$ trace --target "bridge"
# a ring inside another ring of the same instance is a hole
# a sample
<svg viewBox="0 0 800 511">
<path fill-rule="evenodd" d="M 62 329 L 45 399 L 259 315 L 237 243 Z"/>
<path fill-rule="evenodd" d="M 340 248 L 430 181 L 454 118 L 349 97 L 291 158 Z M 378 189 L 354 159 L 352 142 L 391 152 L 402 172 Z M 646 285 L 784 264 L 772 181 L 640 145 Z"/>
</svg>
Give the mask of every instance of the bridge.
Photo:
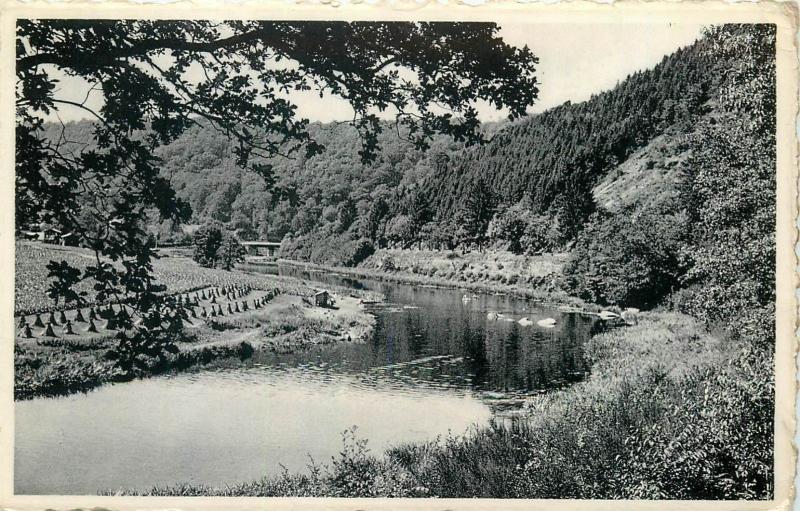
<svg viewBox="0 0 800 511">
<path fill-rule="evenodd" d="M 261 256 L 265 255 L 271 257 L 275 257 L 281 245 L 281 242 L 261 241 L 242 241 L 241 244 L 246 248 L 248 255 Z"/>
</svg>

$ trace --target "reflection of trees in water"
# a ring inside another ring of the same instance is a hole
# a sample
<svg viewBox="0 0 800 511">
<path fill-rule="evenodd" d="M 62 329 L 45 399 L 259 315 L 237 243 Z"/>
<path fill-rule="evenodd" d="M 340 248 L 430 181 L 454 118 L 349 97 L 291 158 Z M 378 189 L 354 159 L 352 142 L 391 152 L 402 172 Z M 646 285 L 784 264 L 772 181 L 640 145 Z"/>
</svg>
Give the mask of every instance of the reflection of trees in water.
<svg viewBox="0 0 800 511">
<path fill-rule="evenodd" d="M 420 303 L 420 308 L 385 314 L 379 316 L 377 334 L 373 342 L 373 349 L 385 354 L 389 337 L 393 351 L 392 363 L 416 360 L 438 355 L 450 355 L 464 358 L 462 363 L 445 365 L 439 362 L 426 363 L 415 368 L 415 375 L 422 379 L 448 377 L 459 379 L 470 375 L 474 386 L 481 389 L 505 391 L 545 389 L 581 379 L 586 369 L 583 353 L 583 344 L 597 327 L 590 321 L 577 315 L 564 315 L 558 318 L 557 328 L 545 329 L 535 326 L 524 327 L 515 322 L 487 321 L 483 310 L 473 310 L 458 303 L 454 305 L 448 293 L 435 294 L 428 290 L 412 295 L 407 291 L 394 297 L 397 302 Z M 382 357 L 374 362 L 387 363 Z M 431 303 L 426 308 L 425 301 Z"/>
<path fill-rule="evenodd" d="M 339 285 L 355 289 L 360 290 L 368 289 L 365 284 L 358 280 L 346 277 L 342 277 Z"/>
<path fill-rule="evenodd" d="M 335 345 L 319 349 L 313 356 L 348 371 L 362 371 L 371 368 L 418 360 L 423 360 L 418 364 L 411 364 L 396 370 L 424 381 L 455 380 L 463 382 L 470 377 L 473 386 L 481 389 L 505 391 L 545 389 L 581 379 L 587 368 L 583 354 L 583 342 L 603 327 L 602 323 L 574 314 L 561 315 L 551 310 L 525 310 L 522 300 L 505 297 L 482 296 L 476 301 L 463 305 L 460 291 L 424 288 L 381 283 L 374 289 L 380 289 L 387 297 L 387 302 L 420 307 L 394 312 L 378 312 L 374 338 L 366 344 L 351 344 Z M 544 329 L 535 325 L 521 326 L 516 322 L 486 320 L 487 310 L 505 311 L 517 320 L 523 315 L 530 315 L 533 322 L 552 314 L 557 320 L 556 328 Z M 365 284 L 357 279 L 302 272 L 304 277 L 323 281 L 327 277 L 354 287 Z M 425 360 L 426 358 L 449 355 L 448 359 Z M 452 362 L 461 357 L 464 361 Z"/>
<path fill-rule="evenodd" d="M 560 320 L 557 328 L 545 330 L 534 326 L 522 327 L 515 323 L 491 323 L 487 326 L 485 340 L 487 357 L 489 365 L 486 387 L 495 390 L 530 390 L 545 389 L 560 385 L 564 382 L 578 380 L 586 368 L 582 348 L 584 340 L 588 338 L 590 328 L 586 321 L 574 315 L 565 315 Z"/>
<path fill-rule="evenodd" d="M 476 330 L 469 328 L 465 328 L 462 339 L 464 340 L 463 350 L 464 364 L 467 371 L 473 375 L 473 386 L 483 387 L 483 383 L 491 379 L 490 370 L 492 366 L 489 361 L 489 354 L 487 353 L 484 334 L 483 330 Z"/>
</svg>

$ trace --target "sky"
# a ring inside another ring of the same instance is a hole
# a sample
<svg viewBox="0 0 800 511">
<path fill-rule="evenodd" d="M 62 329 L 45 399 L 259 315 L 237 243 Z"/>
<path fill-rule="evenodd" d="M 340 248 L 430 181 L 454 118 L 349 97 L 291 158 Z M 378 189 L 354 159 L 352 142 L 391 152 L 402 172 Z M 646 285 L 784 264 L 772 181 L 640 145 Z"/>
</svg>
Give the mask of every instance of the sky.
<svg viewBox="0 0 800 511">
<path fill-rule="evenodd" d="M 612 88 L 630 74 L 656 65 L 664 56 L 692 43 L 699 37 L 702 26 L 691 24 L 636 24 L 620 22 L 603 24 L 506 24 L 501 27 L 501 35 L 507 43 L 516 46 L 527 45 L 539 59 L 536 74 L 540 89 L 538 101 L 529 109 L 530 113 L 540 112 L 568 101 L 577 102 L 589 99 L 591 95 Z M 314 121 L 328 122 L 353 119 L 352 110 L 344 100 L 330 97 L 321 98 L 315 93 L 296 93 L 289 97 L 298 107 L 298 115 Z M 83 81 L 58 74 L 57 97 L 81 103 L 86 96 L 90 86 Z M 483 121 L 493 121 L 505 118 L 506 113 L 485 105 L 479 105 L 479 118 Z M 58 114 L 63 122 L 87 118 L 86 112 L 73 107 L 63 106 Z M 96 109 L 102 102 L 102 94 L 91 92 L 86 105 Z"/>
</svg>

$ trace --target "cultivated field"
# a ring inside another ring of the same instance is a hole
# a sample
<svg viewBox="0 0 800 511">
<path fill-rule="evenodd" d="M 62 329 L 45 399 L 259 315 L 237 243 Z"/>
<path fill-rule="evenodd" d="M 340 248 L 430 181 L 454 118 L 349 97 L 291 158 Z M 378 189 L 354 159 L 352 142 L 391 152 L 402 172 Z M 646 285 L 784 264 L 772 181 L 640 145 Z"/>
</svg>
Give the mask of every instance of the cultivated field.
<svg viewBox="0 0 800 511">
<path fill-rule="evenodd" d="M 166 257 L 157 260 L 154 266 L 158 281 L 166 286 L 166 292 L 182 303 L 188 314 L 183 333 L 174 340 L 180 352 L 146 360 L 146 369 L 138 372 L 137 376 L 182 369 L 225 357 L 247 357 L 256 349 L 286 352 L 321 343 L 364 340 L 371 332 L 375 319 L 358 306 L 361 299 L 371 301 L 381 298 L 374 293 L 327 286 L 336 301 L 336 307 L 328 309 L 313 306 L 310 298 L 317 289 L 299 280 L 260 274 L 202 268 L 186 257 Z M 89 389 L 105 382 L 129 379 L 131 375 L 122 373 L 113 363 L 109 355 L 116 346 L 120 320 L 126 315 L 136 321 L 132 308 L 122 303 L 87 303 L 80 307 L 57 306 L 45 296 L 48 284 L 46 265 L 50 260 L 64 260 L 79 267 L 92 264 L 93 256 L 88 250 L 30 243 L 18 243 L 16 260 L 15 369 L 15 398 L 21 399 L 42 395 L 59 395 Z M 80 283 L 78 289 L 91 290 L 91 283 Z"/>
<path fill-rule="evenodd" d="M 97 263 L 94 253 L 90 250 L 76 247 L 64 247 L 33 242 L 17 242 L 15 261 L 15 315 L 39 312 L 46 312 L 59 309 L 46 294 L 49 283 L 47 276 L 46 264 L 50 261 L 65 261 L 75 267 L 82 269 Z M 257 275 L 234 272 L 227 272 L 201 267 L 186 257 L 163 257 L 153 262 L 157 282 L 166 286 L 167 293 L 173 294 L 198 290 L 209 287 L 249 287 L 253 289 L 272 289 L 279 286 L 285 291 L 302 293 L 304 288 L 299 282 L 294 282 L 267 275 Z M 91 299 L 93 282 L 83 282 L 76 285 L 76 290 L 88 292 Z"/>
</svg>

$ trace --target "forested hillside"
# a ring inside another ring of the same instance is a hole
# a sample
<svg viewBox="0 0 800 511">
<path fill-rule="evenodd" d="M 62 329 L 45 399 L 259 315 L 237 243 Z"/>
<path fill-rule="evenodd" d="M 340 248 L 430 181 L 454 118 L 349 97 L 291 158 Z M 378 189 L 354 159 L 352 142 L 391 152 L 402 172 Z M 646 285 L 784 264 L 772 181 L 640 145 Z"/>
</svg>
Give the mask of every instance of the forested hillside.
<svg viewBox="0 0 800 511">
<path fill-rule="evenodd" d="M 387 246 L 445 248 L 461 247 L 481 248 L 490 243 L 518 252 L 561 249 L 572 240 L 595 208 L 592 189 L 635 151 L 670 129 L 672 139 L 690 131 L 695 120 L 712 110 L 716 75 L 708 68 L 723 65 L 703 50 L 708 43 L 702 41 L 667 57 L 653 69 L 632 75 L 612 89 L 580 104 L 565 104 L 517 123 L 486 127 L 494 136 L 486 145 L 468 150 L 447 138 L 436 139 L 428 153 L 417 151 L 395 130 L 386 130 L 379 139 L 381 152 L 376 164 L 362 165 L 358 153 L 361 143 L 354 128 L 346 124 L 312 124 L 310 136 L 326 148 L 320 156 L 273 159 L 279 186 L 291 191 L 294 201 L 274 199 L 259 176 L 236 167 L 233 150 L 224 134 L 197 125 L 176 141 L 158 150 L 164 173 L 193 210 L 193 224 L 216 220 L 236 229 L 241 238 L 286 239 L 285 256 L 337 264 L 358 262 L 358 251 Z M 67 125 L 68 140 L 84 141 L 90 138 L 89 122 Z M 162 239 L 181 237 L 177 226 L 165 225 L 160 228 Z M 49 125 L 49 136 L 58 136 L 61 126 Z"/>
<path fill-rule="evenodd" d="M 699 119 L 713 112 L 719 73 L 708 72 L 712 68 L 727 65 L 708 52 L 708 43 L 704 40 L 664 58 L 654 69 L 634 74 L 614 88 L 580 104 L 565 104 L 530 118 L 502 127 L 486 145 L 466 151 L 443 150 L 427 155 L 424 172 L 418 172 L 397 187 L 373 190 L 370 202 L 360 203 L 350 229 L 343 225 L 332 226 L 331 217 L 322 216 L 316 227 L 308 231 L 294 230 L 286 245 L 287 256 L 319 262 L 348 263 L 356 253 L 342 253 L 334 248 L 360 238 L 357 250 L 368 251 L 370 247 L 483 248 L 490 245 L 520 253 L 561 250 L 572 242 L 596 207 L 593 189 L 626 162 L 629 157 L 658 137 L 670 139 L 661 145 L 660 154 L 648 160 L 650 174 L 666 174 L 660 163 L 669 163 L 668 190 L 661 190 L 667 196 L 678 182 L 680 155 L 688 149 L 685 139 Z M 625 200 L 636 202 L 644 190 Z M 605 188 L 613 197 L 618 187 Z M 337 238 L 335 244 L 322 241 L 332 237 Z M 313 250 L 325 244 L 325 250 Z"/>
<path fill-rule="evenodd" d="M 709 71 L 729 64 L 708 52 L 708 43 L 704 40 L 664 58 L 654 69 L 633 74 L 614 88 L 580 104 L 566 104 L 516 123 L 501 125 L 487 145 L 467 150 L 448 140 L 440 138 L 426 154 L 415 150 L 392 130 L 382 135 L 382 155 L 375 165 L 363 166 L 358 159 L 359 141 L 354 130 L 346 125 L 312 125 L 312 136 L 327 149 L 324 154 L 307 159 L 273 161 L 282 185 L 297 192 L 297 204 L 282 201 L 273 204 L 255 176 L 244 176 L 235 167 L 221 135 L 197 129 L 191 141 L 182 139 L 163 150 L 166 166 L 181 195 L 190 201 L 197 222 L 213 219 L 228 223 L 244 237 L 284 238 L 284 256 L 331 264 L 354 264 L 377 247 L 482 248 L 491 245 L 520 254 L 569 248 L 596 206 L 593 190 L 611 175 L 611 196 L 623 191 L 613 184 L 613 174 L 638 150 L 645 149 L 657 136 L 670 139 L 661 148 L 661 158 L 650 158 L 650 174 L 664 175 L 662 160 L 673 160 L 663 193 L 670 196 L 678 180 L 680 155 L 688 149 L 684 141 L 699 119 L 713 112 L 720 73 Z M 641 189 L 626 200 L 635 202 L 646 193 Z M 200 186 L 184 186 L 197 178 L 204 183 Z"/>
<path fill-rule="evenodd" d="M 603 278 L 587 279 L 587 275 L 600 270 L 590 265 L 588 255 L 568 268 L 564 287 L 593 301 L 650 305 L 680 287 L 690 259 L 685 253 L 696 195 L 697 169 L 688 162 L 703 160 L 692 148 L 706 150 L 706 144 L 697 144 L 707 130 L 729 116 L 721 99 L 731 92 L 730 78 L 756 56 L 741 52 L 756 32 L 764 30 L 731 25 L 711 32 L 694 44 L 665 57 L 654 69 L 639 72 L 583 103 L 563 105 L 526 119 L 483 127 L 490 140 L 483 146 L 468 149 L 446 137 L 435 138 L 428 152 L 416 150 L 399 129 L 386 130 L 380 135 L 378 161 L 365 165 L 358 154 L 362 144 L 354 128 L 345 123 L 311 124 L 309 135 L 326 149 L 322 154 L 270 160 L 281 195 L 273 195 L 261 177 L 236 167 L 233 149 L 224 134 L 202 126 L 195 126 L 174 142 L 158 149 L 162 172 L 192 209 L 192 224 L 219 221 L 235 231 L 240 238 L 283 240 L 283 256 L 325 264 L 354 265 L 382 247 L 480 250 L 490 247 L 522 254 L 567 250 L 599 256 L 594 243 L 605 243 L 624 230 L 619 224 L 633 218 L 641 228 L 637 232 L 658 236 L 660 250 L 636 272 L 638 282 L 609 287 Z M 75 147 L 91 139 L 91 122 L 67 124 L 64 139 Z M 154 223 L 151 230 L 163 241 L 177 241 L 186 237 L 182 226 Z M 61 138 L 62 126 L 49 124 L 47 136 Z"/>
</svg>

